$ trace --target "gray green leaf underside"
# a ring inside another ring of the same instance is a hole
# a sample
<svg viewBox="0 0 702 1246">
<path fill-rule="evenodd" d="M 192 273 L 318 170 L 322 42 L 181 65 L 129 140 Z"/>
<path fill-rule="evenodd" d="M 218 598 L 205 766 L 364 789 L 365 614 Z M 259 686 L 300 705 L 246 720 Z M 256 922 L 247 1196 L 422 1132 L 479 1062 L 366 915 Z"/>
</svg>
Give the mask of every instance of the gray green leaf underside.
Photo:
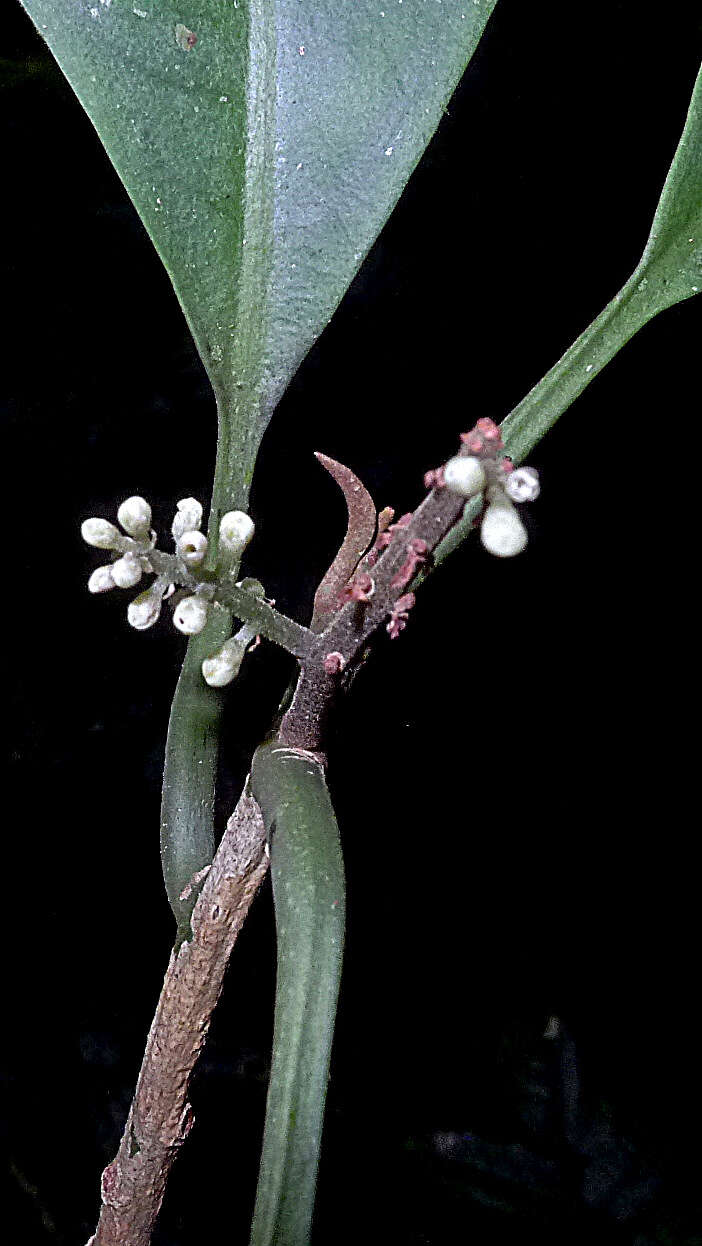
<svg viewBox="0 0 702 1246">
<path fill-rule="evenodd" d="M 398 198 L 432 134 L 497 1 L 404 0 L 240 0 L 22 0 L 96 128 L 169 273 L 217 395 L 232 454 L 246 452 L 248 484 L 258 442 L 272 410 L 295 370 L 329 319 Z"/>
</svg>

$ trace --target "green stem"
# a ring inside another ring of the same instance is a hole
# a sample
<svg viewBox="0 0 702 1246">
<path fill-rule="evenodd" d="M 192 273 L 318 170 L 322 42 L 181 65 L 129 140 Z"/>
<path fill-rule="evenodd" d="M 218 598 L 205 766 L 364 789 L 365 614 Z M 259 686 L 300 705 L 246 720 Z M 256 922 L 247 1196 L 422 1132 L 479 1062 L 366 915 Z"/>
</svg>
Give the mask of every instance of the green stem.
<svg viewBox="0 0 702 1246">
<path fill-rule="evenodd" d="M 271 867 L 276 918 L 278 959 L 273 1052 L 258 1190 L 250 1246 L 308 1246 L 313 1209 L 330 1057 L 343 950 L 345 903 L 345 883 L 338 829 L 321 765 L 313 753 L 272 744 L 259 748 L 253 760 L 251 783 L 270 837 Z"/>
<path fill-rule="evenodd" d="M 507 416 L 500 427 L 507 452 L 516 464 L 521 461 L 620 350 L 650 318 L 650 312 L 641 296 L 641 286 L 645 265 L 643 261 L 619 292 L 541 380 Z M 433 566 L 437 567 L 468 535 L 481 508 L 481 498 L 469 500 L 461 518 L 434 550 Z"/>
<path fill-rule="evenodd" d="M 214 799 L 223 698 L 222 692 L 207 685 L 202 677 L 201 663 L 231 635 L 231 615 L 219 610 L 210 620 L 205 630 L 189 642 L 172 703 L 166 745 L 161 808 L 161 861 L 167 896 L 178 925 L 178 941 L 188 937 L 190 917 L 200 889 L 196 887 L 186 900 L 180 900 L 180 894 L 194 874 L 212 861 L 215 848 L 214 819 Z"/>
<path fill-rule="evenodd" d="M 507 452 L 516 463 L 520 462 L 619 351 L 651 317 L 640 289 L 645 267 L 643 261 L 619 292 L 541 380 L 507 416 L 500 427 Z"/>
<path fill-rule="evenodd" d="M 166 892 L 178 926 L 178 942 L 190 936 L 190 917 L 200 889 L 195 886 L 184 901 L 180 899 L 181 893 L 195 874 L 212 862 L 215 848 L 214 803 L 221 723 L 224 703 L 223 692 L 208 686 L 203 679 L 201 665 L 232 633 L 232 612 L 222 608 L 212 612 L 204 632 L 189 641 L 171 708 L 165 753 L 160 826 L 161 861 Z M 216 465 L 208 529 L 208 566 L 216 565 L 219 519 L 228 509 L 245 509 L 248 501 L 251 456 L 242 454 L 237 462 L 231 458 L 227 416 L 220 406 Z M 255 423 L 259 405 L 255 402 L 251 423 Z M 250 453 L 255 458 L 255 446 Z"/>
<path fill-rule="evenodd" d="M 218 445 L 210 512 L 206 567 L 213 569 L 216 563 L 220 515 L 231 509 L 246 509 L 257 450 L 270 415 L 262 358 L 268 289 L 272 261 L 273 199 L 267 172 L 274 165 L 275 119 L 275 14 L 272 0 L 252 0 L 243 10 L 248 26 L 246 179 L 241 236 L 242 262 L 226 380 L 213 378 L 218 408 Z M 190 913 L 198 896 L 196 887 L 186 903 L 178 897 L 193 875 L 211 861 L 214 849 L 213 804 L 222 709 L 222 695 L 204 684 L 200 663 L 231 634 L 231 614 L 219 610 L 202 634 L 190 641 L 171 710 L 166 751 L 161 819 L 162 859 L 167 892 L 179 926 L 179 938 L 188 937 Z"/>
</svg>

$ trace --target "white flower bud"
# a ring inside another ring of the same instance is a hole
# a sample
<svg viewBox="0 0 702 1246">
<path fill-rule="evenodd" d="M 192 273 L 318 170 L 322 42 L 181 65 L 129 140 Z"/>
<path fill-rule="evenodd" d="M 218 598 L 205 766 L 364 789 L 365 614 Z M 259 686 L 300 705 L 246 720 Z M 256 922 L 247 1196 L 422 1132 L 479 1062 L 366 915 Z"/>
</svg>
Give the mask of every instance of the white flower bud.
<svg viewBox="0 0 702 1246">
<path fill-rule="evenodd" d="M 186 565 L 192 567 L 200 565 L 204 561 L 208 547 L 207 537 L 197 530 L 191 530 L 183 533 L 176 541 L 177 553 Z"/>
<path fill-rule="evenodd" d="M 250 517 L 243 511 L 231 511 L 221 517 L 219 531 L 219 550 L 224 562 L 229 564 L 238 562 L 253 536 L 255 528 L 254 524 Z"/>
<path fill-rule="evenodd" d="M 190 596 L 183 599 L 175 608 L 173 616 L 174 625 L 178 630 L 187 635 L 197 635 L 203 630 L 207 622 L 208 610 L 208 603 L 200 597 Z"/>
<path fill-rule="evenodd" d="M 115 587 L 115 581 L 113 577 L 113 569 L 112 565 L 104 565 L 95 569 L 88 580 L 88 591 L 93 594 L 101 593 L 109 590 Z"/>
<path fill-rule="evenodd" d="M 119 588 L 129 588 L 135 586 L 140 580 L 142 576 L 142 568 L 139 560 L 133 553 L 127 553 L 113 564 L 111 570 L 114 582 Z"/>
<path fill-rule="evenodd" d="M 523 551 L 526 546 L 528 538 L 527 532 L 512 504 L 505 500 L 493 502 L 487 507 L 482 521 L 480 535 L 481 542 L 487 551 L 499 557 L 511 557 Z"/>
<path fill-rule="evenodd" d="M 212 687 L 224 687 L 234 680 L 238 674 L 248 646 L 255 636 L 255 629 L 249 625 L 245 625 L 217 651 L 202 663 L 202 673 L 206 683 Z"/>
<path fill-rule="evenodd" d="M 133 496 L 126 499 L 119 507 L 117 514 L 118 521 L 124 530 L 132 537 L 138 540 L 149 539 L 152 515 L 151 507 L 145 499 L 139 496 Z"/>
<path fill-rule="evenodd" d="M 450 459 L 444 469 L 444 478 L 445 486 L 452 492 L 466 498 L 471 497 L 483 490 L 486 484 L 486 476 L 480 460 L 471 456 L 459 456 Z"/>
<path fill-rule="evenodd" d="M 156 581 L 152 587 L 137 596 L 127 609 L 127 616 L 129 624 L 137 630 L 146 630 L 155 624 L 160 616 L 163 597 L 163 585 Z"/>
<path fill-rule="evenodd" d="M 265 599 L 265 587 L 256 579 L 251 577 L 247 577 L 236 583 L 236 587 L 244 590 L 261 599 Z"/>
<path fill-rule="evenodd" d="M 84 521 L 81 526 L 81 534 L 84 541 L 94 547 L 106 549 L 119 548 L 123 539 L 115 525 L 102 518 L 93 517 Z"/>
<path fill-rule="evenodd" d="M 520 502 L 533 501 L 539 496 L 540 490 L 539 476 L 535 468 L 523 467 L 514 470 L 507 476 L 504 485 L 505 491 L 513 501 Z"/>
<path fill-rule="evenodd" d="M 186 532 L 200 529 L 202 523 L 203 513 L 202 505 L 194 498 L 185 498 L 177 502 L 177 512 L 174 518 L 171 531 L 174 539 L 177 543 L 180 538 Z"/>
</svg>

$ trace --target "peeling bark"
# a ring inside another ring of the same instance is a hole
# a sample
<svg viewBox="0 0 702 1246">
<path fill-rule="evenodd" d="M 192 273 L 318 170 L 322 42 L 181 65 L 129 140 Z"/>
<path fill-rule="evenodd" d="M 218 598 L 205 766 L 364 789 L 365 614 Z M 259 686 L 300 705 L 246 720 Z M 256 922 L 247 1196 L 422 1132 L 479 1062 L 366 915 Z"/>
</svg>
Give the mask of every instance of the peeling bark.
<svg viewBox="0 0 702 1246">
<path fill-rule="evenodd" d="M 192 938 L 173 950 L 149 1036 L 135 1094 L 117 1155 L 101 1176 L 102 1209 L 92 1246 L 148 1246 L 163 1198 L 168 1177 L 181 1145 L 193 1126 L 193 1114 L 188 1098 L 189 1080 L 208 1033 L 211 1016 L 219 997 L 228 960 L 241 927 L 270 863 L 264 849 L 267 836 L 256 800 L 244 792 L 232 814 L 191 918 Z"/>
</svg>

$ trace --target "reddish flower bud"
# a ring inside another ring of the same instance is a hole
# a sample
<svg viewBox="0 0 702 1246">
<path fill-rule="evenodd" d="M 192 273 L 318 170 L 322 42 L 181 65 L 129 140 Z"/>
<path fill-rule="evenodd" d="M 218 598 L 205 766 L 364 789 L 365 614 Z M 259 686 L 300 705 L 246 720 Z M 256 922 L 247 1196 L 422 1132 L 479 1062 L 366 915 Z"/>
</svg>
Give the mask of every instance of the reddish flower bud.
<svg viewBox="0 0 702 1246">
<path fill-rule="evenodd" d="M 342 653 L 335 651 L 327 654 L 323 660 L 323 664 L 325 672 L 330 675 L 337 675 L 342 670 L 346 663 Z"/>
<path fill-rule="evenodd" d="M 444 487 L 444 466 L 427 471 L 424 476 L 424 486 L 428 489 L 438 489 Z"/>
<path fill-rule="evenodd" d="M 339 595 L 339 600 L 345 602 L 353 600 L 363 602 L 369 601 L 375 588 L 374 582 L 371 576 L 365 572 L 360 573 L 342 589 Z"/>
<path fill-rule="evenodd" d="M 477 421 L 475 428 L 478 432 L 482 434 L 485 440 L 492 442 L 502 441 L 498 426 L 493 420 L 487 417 L 483 417 Z"/>
<path fill-rule="evenodd" d="M 484 445 L 483 438 L 473 431 L 467 433 L 461 434 L 460 439 L 466 446 L 471 454 L 479 454 L 483 449 Z"/>
<path fill-rule="evenodd" d="M 420 558 L 427 554 L 429 547 L 427 541 L 421 538 L 413 538 L 408 545 L 408 550 Z"/>
</svg>

